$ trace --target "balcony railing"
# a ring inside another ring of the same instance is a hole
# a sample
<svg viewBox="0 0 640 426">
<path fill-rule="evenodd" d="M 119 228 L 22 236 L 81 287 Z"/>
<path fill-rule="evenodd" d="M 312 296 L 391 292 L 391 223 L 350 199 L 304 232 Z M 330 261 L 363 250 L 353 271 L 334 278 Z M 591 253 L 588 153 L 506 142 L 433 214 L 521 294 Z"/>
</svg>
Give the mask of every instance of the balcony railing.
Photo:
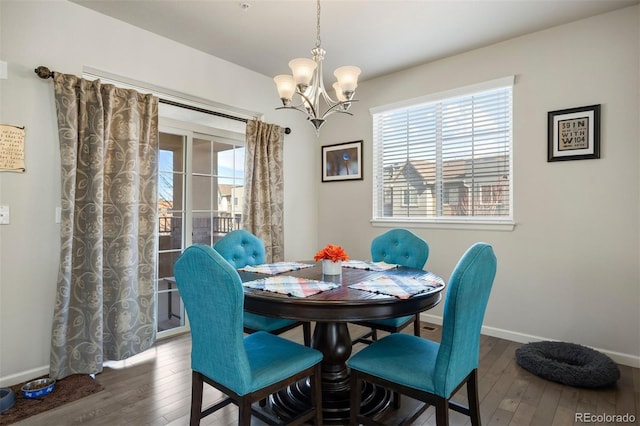
<svg viewBox="0 0 640 426">
<path fill-rule="evenodd" d="M 192 222 L 192 233 L 194 241 L 202 241 L 207 239 L 207 237 L 219 237 L 234 230 L 239 229 L 240 225 L 241 215 L 238 214 L 233 216 L 195 217 Z M 171 236 L 172 240 L 176 239 L 180 240 L 182 236 L 182 217 L 162 216 L 159 219 L 159 236 Z"/>
</svg>

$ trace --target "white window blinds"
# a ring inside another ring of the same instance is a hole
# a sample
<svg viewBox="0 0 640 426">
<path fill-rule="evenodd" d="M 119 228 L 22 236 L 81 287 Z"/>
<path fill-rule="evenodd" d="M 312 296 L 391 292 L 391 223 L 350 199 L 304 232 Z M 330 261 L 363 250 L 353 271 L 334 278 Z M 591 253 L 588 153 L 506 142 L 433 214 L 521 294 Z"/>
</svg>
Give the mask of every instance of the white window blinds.
<svg viewBox="0 0 640 426">
<path fill-rule="evenodd" d="M 433 96 L 410 105 L 377 108 L 373 112 L 374 172 L 374 220 L 395 219 L 427 220 L 500 221 L 512 219 L 511 175 L 512 125 L 512 78 L 491 82 L 495 87 L 478 86 L 457 90 L 453 96 Z"/>
</svg>

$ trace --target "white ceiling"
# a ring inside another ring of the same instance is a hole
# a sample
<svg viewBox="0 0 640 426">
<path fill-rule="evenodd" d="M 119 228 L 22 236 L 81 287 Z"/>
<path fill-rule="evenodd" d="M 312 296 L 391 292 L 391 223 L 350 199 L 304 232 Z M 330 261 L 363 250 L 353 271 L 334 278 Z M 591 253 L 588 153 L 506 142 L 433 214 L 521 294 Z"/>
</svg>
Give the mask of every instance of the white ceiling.
<svg viewBox="0 0 640 426">
<path fill-rule="evenodd" d="M 533 32 L 639 3 L 640 0 L 322 0 L 321 5 L 321 45 L 327 52 L 324 63 L 325 74 L 342 65 L 356 65 L 362 69 L 361 81 Z M 271 77 L 289 72 L 288 61 L 296 57 L 308 57 L 316 42 L 316 3 L 311 0 L 70 0 L 78 4 Z"/>
</svg>

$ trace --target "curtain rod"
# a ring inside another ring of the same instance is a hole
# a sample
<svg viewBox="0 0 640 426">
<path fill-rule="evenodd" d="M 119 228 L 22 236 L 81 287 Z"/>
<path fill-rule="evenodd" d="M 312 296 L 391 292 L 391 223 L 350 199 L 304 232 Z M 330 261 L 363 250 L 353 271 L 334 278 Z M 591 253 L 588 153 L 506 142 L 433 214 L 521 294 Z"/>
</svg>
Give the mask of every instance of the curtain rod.
<svg viewBox="0 0 640 426">
<path fill-rule="evenodd" d="M 162 103 L 187 109 L 212 115 L 233 120 L 240 121 L 246 123 L 248 119 L 227 114 L 214 111 L 185 104 L 160 98 L 158 102 Z M 55 74 L 55 72 L 44 66 L 40 66 L 33 70 L 40 78 L 44 79 L 53 78 Z M 284 134 L 290 134 L 292 130 L 288 127 L 284 128 Z"/>
</svg>

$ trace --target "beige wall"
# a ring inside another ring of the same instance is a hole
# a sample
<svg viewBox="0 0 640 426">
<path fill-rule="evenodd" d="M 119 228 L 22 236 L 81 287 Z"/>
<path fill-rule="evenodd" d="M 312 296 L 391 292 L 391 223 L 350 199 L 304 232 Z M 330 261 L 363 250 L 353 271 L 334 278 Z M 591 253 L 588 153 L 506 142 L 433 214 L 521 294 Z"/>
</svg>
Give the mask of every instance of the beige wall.
<svg viewBox="0 0 640 426">
<path fill-rule="evenodd" d="M 407 225 L 429 242 L 431 251 L 426 267 L 448 278 L 459 257 L 471 243 L 482 240 L 493 244 L 498 257 L 499 267 L 484 323 L 486 333 L 523 342 L 540 339 L 570 341 L 603 350 L 621 362 L 640 367 L 639 186 L 639 23 L 638 6 L 543 31 L 362 83 L 358 89 L 353 118 L 346 125 L 323 128 L 322 143 L 327 144 L 364 139 L 364 181 L 323 183 L 319 187 L 319 243 L 342 244 L 354 258 L 369 257 L 368 244 L 373 237 L 387 229 L 372 226 L 372 135 L 369 108 L 515 74 L 513 114 L 514 162 L 514 207 L 516 226 L 512 232 L 422 228 L 414 223 Z M 547 111 L 602 104 L 602 159 L 547 163 Z M 439 306 L 422 317 L 439 322 L 443 309 Z"/>
<path fill-rule="evenodd" d="M 26 125 L 26 174 L 0 173 L 0 204 L 11 206 L 11 225 L 0 225 L 0 387 L 48 372 L 51 315 L 58 267 L 59 225 L 54 223 L 55 209 L 59 204 L 59 162 L 52 82 L 38 79 L 32 71 L 38 64 L 78 76 L 88 66 L 228 105 L 265 113 L 265 120 L 293 128 L 292 134 L 285 137 L 285 243 L 287 260 L 308 259 L 325 243 L 343 244 L 353 258 L 367 258 L 370 239 L 386 229 L 371 226 L 371 107 L 512 74 L 517 76 L 514 92 L 514 175 L 516 228 L 512 233 L 413 228 L 429 241 L 432 251 L 427 267 L 447 277 L 461 254 L 473 241 L 484 240 L 493 244 L 499 257 L 499 270 L 485 320 L 486 332 L 522 341 L 538 338 L 572 341 L 602 349 L 624 363 L 639 365 L 640 347 L 639 243 L 640 153 L 638 149 L 639 9 L 635 7 L 548 30 L 360 84 L 354 117 L 334 116 L 324 126 L 319 140 L 299 112 L 274 112 L 277 100 L 271 79 L 64 1 L 1 1 L 0 6 L 0 59 L 9 63 L 9 80 L 0 80 L 0 123 Z M 546 111 L 602 103 L 603 145 L 601 160 L 546 163 Z M 364 139 L 364 181 L 320 183 L 320 145 Z M 431 310 L 429 318 L 437 322 L 442 308 Z"/>
<path fill-rule="evenodd" d="M 9 80 L 0 80 L 0 123 L 26 126 L 26 174 L 0 173 L 0 203 L 11 207 L 11 224 L 0 226 L 0 387 L 48 373 L 51 322 L 58 267 L 59 243 L 59 225 L 55 223 L 55 209 L 60 203 L 59 155 L 52 81 L 38 79 L 32 70 L 41 64 L 60 72 L 81 75 L 86 66 L 216 102 L 266 114 L 264 120 L 293 128 L 293 132 L 285 137 L 285 236 L 286 256 L 290 258 L 311 258 L 315 252 L 317 207 L 314 195 L 302 203 L 293 197 L 297 194 L 314 194 L 316 177 L 308 171 L 317 167 L 315 134 L 307 123 L 295 116 L 275 111 L 279 101 L 271 79 L 96 13 L 78 5 L 64 1 L 14 1 L 0 0 L 0 60 L 8 62 Z"/>
</svg>

